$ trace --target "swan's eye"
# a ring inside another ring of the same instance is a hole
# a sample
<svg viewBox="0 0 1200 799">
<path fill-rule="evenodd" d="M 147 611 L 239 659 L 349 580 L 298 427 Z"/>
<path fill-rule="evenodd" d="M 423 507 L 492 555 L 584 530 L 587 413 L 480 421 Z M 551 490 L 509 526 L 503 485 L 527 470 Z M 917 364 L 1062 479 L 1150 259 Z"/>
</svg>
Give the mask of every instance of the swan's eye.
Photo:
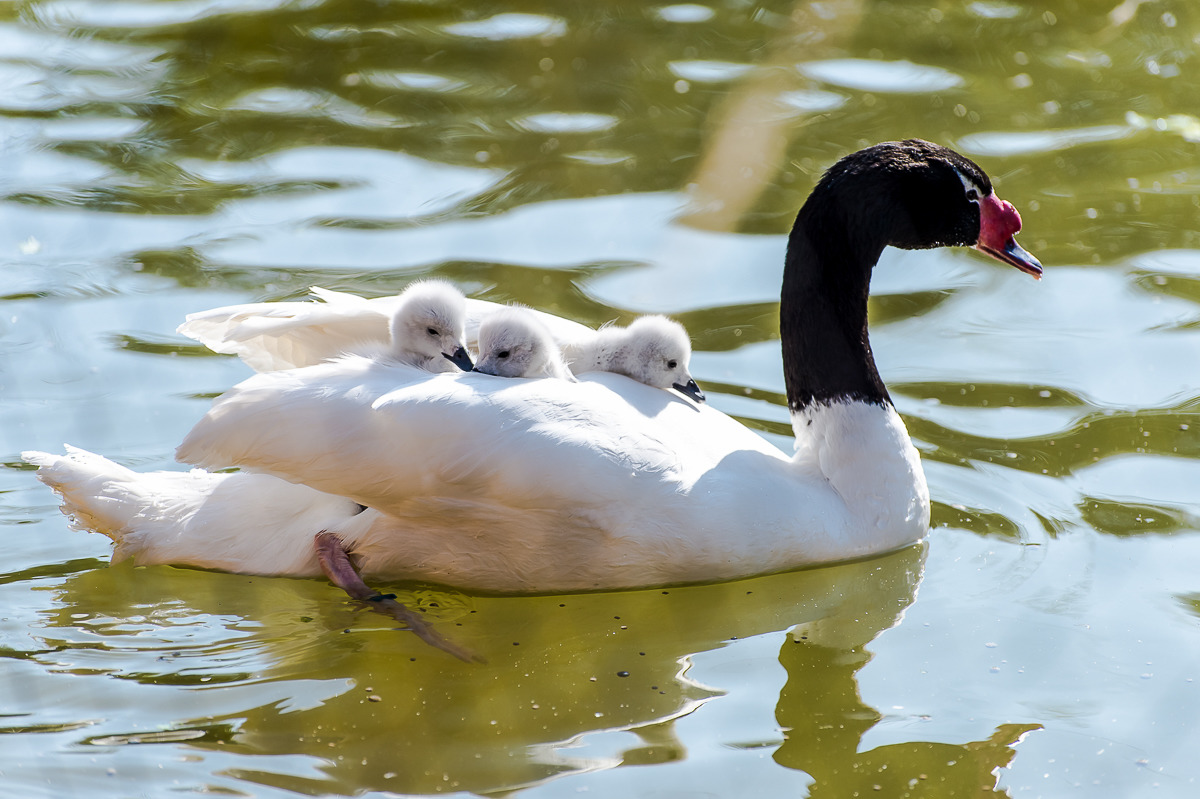
<svg viewBox="0 0 1200 799">
<path fill-rule="evenodd" d="M 676 369 L 678 364 L 676 360 L 669 360 L 667 363 L 667 368 L 672 370 Z"/>
<path fill-rule="evenodd" d="M 437 336 L 439 335 L 437 330 L 433 327 L 429 327 L 428 329 L 427 327 L 427 333 L 432 336 Z"/>
<path fill-rule="evenodd" d="M 511 355 L 509 350 L 504 350 L 497 353 L 497 358 L 507 358 Z"/>
<path fill-rule="evenodd" d="M 971 188 L 966 191 L 966 197 L 969 201 L 976 202 L 979 198 L 979 194 L 977 190 L 973 188 Z"/>
</svg>

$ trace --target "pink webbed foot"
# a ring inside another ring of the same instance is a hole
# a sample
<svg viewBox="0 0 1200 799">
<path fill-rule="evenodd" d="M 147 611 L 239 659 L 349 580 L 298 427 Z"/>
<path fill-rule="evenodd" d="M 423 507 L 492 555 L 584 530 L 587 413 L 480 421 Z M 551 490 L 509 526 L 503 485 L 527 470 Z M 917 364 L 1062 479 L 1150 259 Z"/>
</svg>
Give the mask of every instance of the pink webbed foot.
<svg viewBox="0 0 1200 799">
<path fill-rule="evenodd" d="M 425 642 L 466 662 L 483 662 L 482 658 L 443 637 L 418 613 L 411 610 L 396 600 L 394 594 L 382 594 L 366 585 L 350 561 L 341 541 L 336 534 L 323 530 L 315 536 L 315 548 L 322 569 L 329 579 L 354 599 L 365 602 L 371 610 L 389 616 L 403 624 Z"/>
</svg>

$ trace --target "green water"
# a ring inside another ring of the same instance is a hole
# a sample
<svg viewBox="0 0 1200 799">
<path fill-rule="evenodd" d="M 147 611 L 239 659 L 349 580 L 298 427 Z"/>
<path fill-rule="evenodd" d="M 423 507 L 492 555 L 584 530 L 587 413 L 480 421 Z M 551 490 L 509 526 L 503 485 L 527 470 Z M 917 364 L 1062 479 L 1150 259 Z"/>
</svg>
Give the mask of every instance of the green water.
<svg viewBox="0 0 1200 799">
<path fill-rule="evenodd" d="M 678 4 L 58 0 L 0 3 L 0 463 L 0 522 L 7 565 L 0 577 L 0 796 L 383 796 L 437 793 L 633 796 L 1194 797 L 1200 775 L 1200 387 L 1200 114 L 1195 87 L 1200 17 L 1192 3 L 1172 2 Z M 107 565 L 108 539 L 71 529 L 18 453 L 77 444 L 140 470 L 174 468 L 173 449 L 214 396 L 250 373 L 173 333 L 186 313 L 235 302 L 301 298 L 312 284 L 378 297 L 424 274 L 451 278 L 475 297 L 519 301 L 594 324 L 656 310 L 679 317 L 694 336 L 693 371 L 715 405 L 789 447 L 776 321 L 785 232 L 823 167 L 863 144 L 916 135 L 952 146 L 978 161 L 1026 220 L 1020 242 L 1048 266 L 1040 283 L 969 251 L 887 252 L 873 279 L 872 341 L 881 372 L 923 456 L 935 508 L 928 542 L 887 558 L 730 584 L 565 597 L 480 598 L 414 585 L 390 585 L 489 661 L 462 665 L 361 610 L 325 582 Z"/>
</svg>

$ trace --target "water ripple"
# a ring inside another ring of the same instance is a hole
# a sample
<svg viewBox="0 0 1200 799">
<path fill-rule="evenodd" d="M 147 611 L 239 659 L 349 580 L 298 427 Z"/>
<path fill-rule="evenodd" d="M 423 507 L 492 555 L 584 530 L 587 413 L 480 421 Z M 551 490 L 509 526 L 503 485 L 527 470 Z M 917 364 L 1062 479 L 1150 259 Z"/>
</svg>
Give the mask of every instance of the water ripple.
<svg viewBox="0 0 1200 799">
<path fill-rule="evenodd" d="M 782 93 L 776 99 L 781 106 L 805 113 L 817 113 L 831 111 L 841 107 L 846 104 L 848 98 L 843 95 L 832 92 L 816 90 L 795 90 Z"/>
<path fill-rule="evenodd" d="M 416 124 L 376 110 L 364 108 L 330 93 L 275 87 L 252 91 L 244 94 L 229 104 L 228 108 L 270 114 L 294 115 L 304 117 L 324 117 L 349 125 L 366 128 L 379 127 L 396 128 Z"/>
<path fill-rule="evenodd" d="M 502 170 L 439 164 L 405 154 L 344 147 L 306 147 L 287 150 L 251 162 L 186 159 L 179 165 L 203 179 L 232 184 L 243 183 L 267 186 L 284 183 L 326 184 L 326 190 L 315 190 L 287 197 L 275 195 L 236 202 L 231 212 L 237 218 L 271 226 L 289 222 L 302 224 L 315 217 L 395 218 L 440 212 L 495 186 L 505 174 Z"/>
<path fill-rule="evenodd" d="M 1200 251 L 1194 250 L 1167 250 L 1163 249 L 1143 254 L 1132 259 L 1132 264 L 1136 268 L 1156 273 L 1162 273 L 1180 276 L 1191 276 L 1200 277 Z"/>
<path fill-rule="evenodd" d="M 59 36 L 49 31 L 20 28 L 6 24 L 0 24 L 0 53 L 5 61 L 17 61 L 26 60 L 58 67 L 87 67 L 91 68 L 144 66 L 161 54 L 161 50 L 152 47 L 92 39 L 76 36 Z"/>
<path fill-rule="evenodd" d="M 1081 494 L 1088 496 L 1123 501 L 1181 507 L 1195 506 L 1196 486 L 1200 480 L 1200 462 L 1193 458 L 1175 457 L 1139 453 L 1109 456 L 1074 473 L 1076 485 Z"/>
<path fill-rule="evenodd" d="M 1021 7 L 1004 2 L 985 2 L 981 0 L 977 2 L 972 2 L 967 7 L 968 11 L 975 16 L 985 19 L 1013 19 L 1024 13 Z"/>
<path fill-rule="evenodd" d="M 619 121 L 616 117 L 608 114 L 577 112 L 547 112 L 518 117 L 513 124 L 529 132 L 553 134 L 584 133 L 592 133 L 604 131 L 615 127 Z"/>
<path fill-rule="evenodd" d="M 110 174 L 109 170 L 91 161 L 44 150 L 23 152 L 8 165 L 0 179 L 0 192 L 15 192 L 21 190 L 33 190 L 44 191 L 50 187 L 76 186 L 81 187 L 101 181 Z M 10 145 L 7 149 L 11 155 L 15 149 Z M 0 234 L 0 240 L 7 238 Z"/>
<path fill-rule="evenodd" d="M 858 90 L 885 93 L 923 93 L 943 91 L 961 86 L 964 82 L 960 76 L 942 68 L 917 64 L 909 61 L 895 61 L 889 62 L 848 58 L 802 63 L 797 68 L 807 77 L 830 84 Z"/>
<path fill-rule="evenodd" d="M 37 15 L 40 20 L 57 25 L 75 25 L 96 28 L 148 28 L 189 22 L 221 15 L 257 13 L 279 9 L 292 4 L 292 0 L 175 0 L 169 3 L 155 2 L 137 2 L 133 0 L 109 0 L 100 4 L 86 0 L 58 0 L 38 5 Z"/>
<path fill-rule="evenodd" d="M 405 71 L 369 70 L 361 73 L 361 79 L 368 85 L 378 88 L 408 90 L 406 91 L 440 93 L 451 92 L 466 88 L 469 84 L 465 81 L 430 73 Z"/>
<path fill-rule="evenodd" d="M 217 264 L 252 264 L 260 267 L 299 266 L 352 270 L 405 269 L 449 261 L 474 261 L 511 263 L 550 268 L 579 264 L 646 261 L 657 247 L 666 223 L 682 204 L 678 194 L 627 195 L 530 204 L 494 216 L 395 230 L 365 232 L 340 228 L 281 228 L 273 222 L 254 229 L 249 236 L 214 242 L 206 254 Z M 368 208 L 353 205 L 356 214 L 378 214 L 378 205 Z M 327 202 L 339 202 L 334 195 Z M 277 198 L 271 207 L 281 206 Z"/>
<path fill-rule="evenodd" d="M 713 18 L 716 12 L 710 7 L 698 4 L 685 3 L 659 7 L 655 10 L 655 14 L 663 21 L 675 23 L 692 24 L 704 22 Z"/>
<path fill-rule="evenodd" d="M 668 64 L 669 71 L 677 77 L 697 83 L 722 83 L 735 80 L 752 71 L 755 67 L 751 64 L 712 60 L 688 60 L 684 61 L 673 61 Z"/>
<path fill-rule="evenodd" d="M 40 122 L 40 134 L 44 139 L 52 141 L 126 141 L 133 138 L 146 127 L 146 121 L 126 117 L 81 116 L 80 117 L 49 119 Z"/>
<path fill-rule="evenodd" d="M 145 78 L 135 74 L 106 74 L 100 73 L 48 74 L 46 69 L 38 65 L 0 62 L 0 112 L 42 112 L 67 110 L 77 105 L 112 104 L 146 101 L 150 82 Z"/>
<path fill-rule="evenodd" d="M 1009 132 L 981 132 L 964 136 L 956 142 L 961 149 L 972 155 L 1001 157 L 1058 151 L 1085 144 L 1120 140 L 1133 134 L 1134 128 L 1128 125 L 1104 125 L 1083 128 L 1052 130 Z"/>
<path fill-rule="evenodd" d="M 443 28 L 446 32 L 457 36 L 495 41 L 537 38 L 559 38 L 567 32 L 567 24 L 565 20 L 556 16 L 520 13 L 502 13 L 492 17 L 480 20 L 448 24 Z"/>
</svg>

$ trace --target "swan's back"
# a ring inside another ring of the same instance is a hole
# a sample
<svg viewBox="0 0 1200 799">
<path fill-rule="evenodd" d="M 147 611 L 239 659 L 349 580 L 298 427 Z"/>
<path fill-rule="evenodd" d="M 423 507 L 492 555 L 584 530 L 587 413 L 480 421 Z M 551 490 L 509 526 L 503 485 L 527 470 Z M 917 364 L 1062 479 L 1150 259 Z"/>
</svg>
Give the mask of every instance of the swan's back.
<svg viewBox="0 0 1200 799">
<path fill-rule="evenodd" d="M 796 464 L 753 432 L 719 412 L 614 374 L 596 373 L 577 383 L 492 377 L 476 373 L 435 375 L 349 356 L 314 368 L 257 375 L 220 398 L 178 449 L 179 460 L 209 467 L 236 465 L 262 471 L 358 502 L 388 520 L 347 536 L 368 571 L 502 590 L 549 590 L 627 586 L 740 576 L 858 553 L 848 536 L 846 506 L 812 463 Z M 370 515 L 351 524 L 368 525 Z"/>
<path fill-rule="evenodd" d="M 264 470 L 390 512 L 421 493 L 521 505 L 550 502 L 595 505 L 636 502 L 641 493 L 629 494 L 630 480 L 661 484 L 665 493 L 647 501 L 667 501 L 736 450 L 755 452 L 787 464 L 782 453 L 729 417 L 617 375 L 598 373 L 578 382 L 500 378 L 475 373 L 435 375 L 359 357 L 349 357 L 316 367 L 254 376 L 223 396 L 189 434 L 176 454 L 181 461 L 211 468 L 235 465 Z"/>
</svg>

